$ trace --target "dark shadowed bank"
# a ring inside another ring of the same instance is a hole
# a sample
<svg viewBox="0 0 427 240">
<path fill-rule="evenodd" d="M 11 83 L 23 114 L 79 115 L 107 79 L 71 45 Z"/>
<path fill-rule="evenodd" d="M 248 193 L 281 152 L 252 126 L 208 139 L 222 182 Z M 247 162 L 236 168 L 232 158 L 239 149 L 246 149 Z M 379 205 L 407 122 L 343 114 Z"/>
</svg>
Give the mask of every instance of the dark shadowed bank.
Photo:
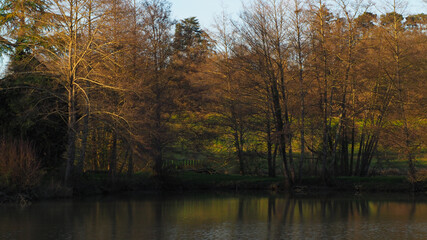
<svg viewBox="0 0 427 240">
<path fill-rule="evenodd" d="M 352 177 L 339 177 L 327 184 L 323 184 L 321 180 L 315 177 L 303 178 L 301 182 L 291 187 L 288 185 L 284 177 L 263 177 L 217 174 L 201 173 L 190 171 L 176 173 L 165 177 L 152 176 L 140 173 L 132 177 L 122 176 L 118 176 L 117 180 L 114 184 L 110 182 L 107 172 L 93 172 L 87 173 L 74 183 L 75 187 L 66 187 L 52 178 L 43 180 L 40 185 L 29 189 L 20 190 L 12 189 L 3 189 L 0 192 L 0 203 L 11 202 L 15 202 L 23 205 L 39 200 L 55 198 L 66 198 L 79 197 L 93 195 L 100 195 L 121 194 L 125 192 L 139 191 L 162 192 L 215 191 L 234 192 L 257 191 L 263 192 L 268 191 L 288 193 L 302 195 L 345 193 L 353 194 L 374 193 L 408 193 L 427 194 L 427 181 L 419 182 L 415 184 L 411 184 L 405 176 Z"/>
</svg>

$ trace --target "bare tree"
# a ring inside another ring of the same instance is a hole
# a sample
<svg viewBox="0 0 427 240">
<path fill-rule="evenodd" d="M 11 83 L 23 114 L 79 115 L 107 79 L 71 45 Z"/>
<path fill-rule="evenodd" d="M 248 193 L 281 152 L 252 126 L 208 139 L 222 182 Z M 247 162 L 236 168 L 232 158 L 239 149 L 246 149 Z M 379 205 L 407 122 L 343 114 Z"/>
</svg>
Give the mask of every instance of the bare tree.
<svg viewBox="0 0 427 240">
<path fill-rule="evenodd" d="M 290 185 L 294 183 L 295 178 L 294 165 L 292 159 L 291 133 L 287 91 L 285 78 L 286 68 L 286 54 L 287 48 L 286 43 L 287 29 L 288 27 L 285 16 L 285 11 L 286 1 L 257 1 L 249 7 L 246 7 L 241 15 L 241 25 L 237 26 L 237 29 L 244 45 L 250 50 L 252 56 L 250 64 L 253 70 L 264 80 L 270 94 L 272 103 L 278 140 L 283 161 L 286 176 Z M 290 155 L 288 159 L 287 153 L 288 146 Z"/>
</svg>

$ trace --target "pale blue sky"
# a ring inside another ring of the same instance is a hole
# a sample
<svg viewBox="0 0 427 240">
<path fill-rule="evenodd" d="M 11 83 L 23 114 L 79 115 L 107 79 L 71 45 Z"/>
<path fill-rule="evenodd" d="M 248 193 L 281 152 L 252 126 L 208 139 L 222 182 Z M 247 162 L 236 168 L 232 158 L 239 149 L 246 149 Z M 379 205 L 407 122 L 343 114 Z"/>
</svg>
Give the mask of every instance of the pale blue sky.
<svg viewBox="0 0 427 240">
<path fill-rule="evenodd" d="M 235 15 L 232 17 L 237 17 L 239 12 L 242 7 L 241 0 L 169 0 L 172 4 L 172 16 L 177 19 L 181 19 L 191 17 L 196 17 L 200 22 L 202 28 L 211 28 L 214 22 L 214 15 L 220 15 L 223 8 L 227 12 Z"/>
<path fill-rule="evenodd" d="M 233 18 L 237 18 L 239 13 L 242 9 L 242 2 L 247 3 L 253 2 L 251 0 L 169 0 L 172 4 L 172 16 L 177 19 L 181 19 L 196 16 L 199 20 L 202 28 L 211 28 L 214 22 L 214 15 L 220 15 L 224 5 L 226 12 L 231 13 Z M 427 13 L 427 0 L 407 0 L 408 6 L 406 11 L 408 14 L 417 13 Z M 389 2 L 393 0 L 371 0 L 376 3 L 383 2 Z M 377 7 L 379 11 L 382 11 L 381 7 Z M 375 11 L 374 9 L 371 11 Z"/>
</svg>

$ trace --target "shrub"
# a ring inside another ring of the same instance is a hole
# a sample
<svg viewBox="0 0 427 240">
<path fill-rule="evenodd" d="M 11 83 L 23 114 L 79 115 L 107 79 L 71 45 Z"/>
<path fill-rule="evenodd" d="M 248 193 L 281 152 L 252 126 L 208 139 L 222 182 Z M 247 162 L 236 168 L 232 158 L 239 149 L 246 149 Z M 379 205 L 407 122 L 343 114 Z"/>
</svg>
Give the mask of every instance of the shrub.
<svg viewBox="0 0 427 240">
<path fill-rule="evenodd" d="M 412 182 L 422 182 L 427 180 L 427 169 L 424 168 L 422 169 L 417 170 L 417 171 L 414 178 L 413 176 L 412 179 L 409 175 L 408 177 L 411 183 Z"/>
<path fill-rule="evenodd" d="M 381 170 L 379 175 L 384 176 L 396 176 L 403 175 L 402 171 L 397 168 L 389 168 Z"/>
<path fill-rule="evenodd" d="M 38 185 L 40 182 L 42 175 L 39 161 L 37 161 L 33 145 L 26 141 L 22 140 L 13 140 L 2 138 L 0 140 L 0 177 L 2 185 L 10 190 L 27 190 Z"/>
</svg>

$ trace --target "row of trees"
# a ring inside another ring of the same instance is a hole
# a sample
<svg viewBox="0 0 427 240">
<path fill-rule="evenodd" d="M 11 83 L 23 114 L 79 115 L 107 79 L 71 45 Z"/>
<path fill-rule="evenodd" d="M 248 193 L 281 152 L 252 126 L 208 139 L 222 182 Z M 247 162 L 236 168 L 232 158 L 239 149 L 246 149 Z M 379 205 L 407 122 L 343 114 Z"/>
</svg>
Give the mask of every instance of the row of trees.
<svg viewBox="0 0 427 240">
<path fill-rule="evenodd" d="M 425 14 L 402 17 L 395 3 L 389 13 L 379 16 L 369 12 L 363 1 L 313 1 L 257 0 L 244 7 L 239 20 L 233 21 L 225 15 L 217 19 L 216 28 L 209 35 L 200 28 L 197 18 L 188 18 L 177 22 L 171 19 L 170 4 L 164 0 L 127 1 L 123 0 L 51 0 L 3 0 L 0 10 L 1 51 L 10 55 L 11 59 L 6 75 L 1 82 L 1 127 L 4 134 L 34 141 L 45 168 L 64 168 L 67 185 L 86 170 L 108 170 L 113 184 L 118 174 L 127 171 L 129 177 L 138 168 L 149 166 L 159 175 L 166 174 L 173 160 L 194 158 L 203 159 L 203 167 L 220 162 L 223 167 L 228 161 L 235 162 L 240 174 L 263 174 L 264 167 L 269 176 L 275 176 L 278 169 L 282 169 L 290 184 L 296 183 L 305 175 L 319 174 L 327 182 L 331 177 L 343 175 L 367 175 L 376 150 L 390 148 L 404 154 L 409 164 L 410 176 L 415 177 L 415 158 L 425 141 L 426 18 Z"/>
<path fill-rule="evenodd" d="M 273 159 L 277 149 L 272 154 L 273 145 L 277 148 L 283 162 L 285 174 L 291 184 L 299 181 L 303 174 L 303 166 L 309 164 L 307 150 L 321 163 L 320 174 L 325 182 L 332 176 L 349 175 L 366 176 L 379 145 L 383 148 L 390 148 L 403 154 L 409 164 L 410 177 L 415 178 L 415 157 L 422 147 L 425 139 L 425 85 L 426 73 L 424 64 L 426 44 L 426 15 L 422 14 L 405 17 L 398 13 L 398 4 L 394 2 L 389 13 L 379 16 L 367 11 L 369 6 L 363 1 L 332 1 L 329 10 L 325 1 L 304 2 L 300 1 L 279 1 L 256 1 L 244 9 L 238 22 L 222 23 L 221 36 L 218 41 L 223 43 L 223 56 L 226 65 L 231 61 L 237 64 L 230 69 L 242 69 L 247 86 L 237 85 L 234 99 L 228 108 L 235 124 L 235 140 L 238 159 L 244 140 L 245 132 L 236 129 L 244 129 L 242 116 L 253 117 L 253 113 L 239 107 L 239 113 L 235 109 L 241 100 L 245 99 L 245 106 L 261 115 L 267 146 L 267 158 L 271 169 L 275 168 Z M 224 73 L 232 83 L 233 76 L 228 69 Z M 225 26 L 233 26 L 227 34 Z M 337 9 L 334 14 L 331 9 Z"/>
<path fill-rule="evenodd" d="M 200 28 L 198 21 L 194 18 L 185 19 L 177 23 L 170 18 L 170 4 L 165 1 L 149 0 L 140 2 L 114 1 L 4 1 L 1 11 L 1 25 L 5 34 L 1 37 L 2 50 L 12 56 L 6 76 L 2 82 L 2 126 L 4 135 L 28 138 L 36 143 L 46 167 L 65 167 L 65 183 L 89 169 L 98 170 L 108 169 L 113 183 L 117 172 L 127 169 L 129 176 L 133 171 L 133 158 L 143 159 L 150 158 L 154 163 L 153 167 L 157 174 L 162 174 L 164 148 L 177 140 L 179 130 L 171 126 L 186 112 L 200 105 L 198 92 L 206 87 L 191 82 L 194 77 L 188 77 L 195 72 L 195 65 L 204 62 L 209 53 L 208 37 Z M 66 159 L 64 165 L 61 159 Z"/>
</svg>

